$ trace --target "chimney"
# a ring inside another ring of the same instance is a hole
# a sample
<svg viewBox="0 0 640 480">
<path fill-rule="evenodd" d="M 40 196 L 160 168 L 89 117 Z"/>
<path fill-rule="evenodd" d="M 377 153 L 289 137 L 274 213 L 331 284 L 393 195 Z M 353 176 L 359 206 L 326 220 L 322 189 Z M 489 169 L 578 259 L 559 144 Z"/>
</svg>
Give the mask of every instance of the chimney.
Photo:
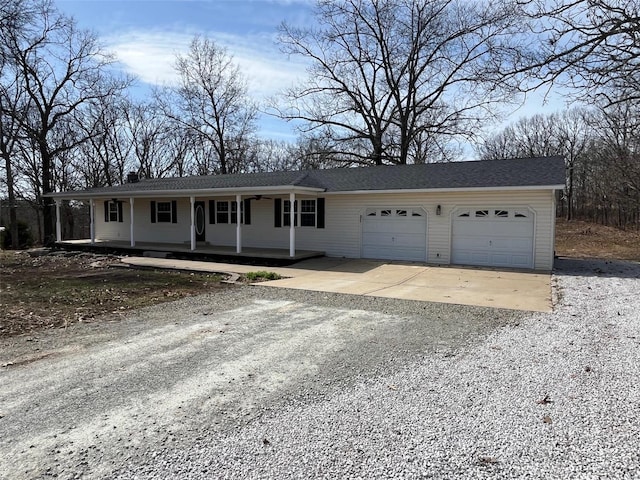
<svg viewBox="0 0 640 480">
<path fill-rule="evenodd" d="M 139 182 L 139 178 L 138 173 L 131 171 L 127 176 L 127 183 L 137 183 Z"/>
</svg>

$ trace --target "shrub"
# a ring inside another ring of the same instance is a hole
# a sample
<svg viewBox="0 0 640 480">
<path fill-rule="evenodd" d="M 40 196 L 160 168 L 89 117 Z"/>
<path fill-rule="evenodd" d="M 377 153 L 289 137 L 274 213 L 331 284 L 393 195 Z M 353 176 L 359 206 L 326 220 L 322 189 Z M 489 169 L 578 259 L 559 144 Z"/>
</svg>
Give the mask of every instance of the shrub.
<svg viewBox="0 0 640 480">
<path fill-rule="evenodd" d="M 18 228 L 18 232 L 19 248 L 27 248 L 33 245 L 33 237 L 28 224 L 22 221 L 17 221 Z M 11 248 L 12 244 L 11 228 L 9 225 L 3 233 L 2 243 L 4 249 Z"/>
<path fill-rule="evenodd" d="M 263 280 L 277 280 L 282 278 L 280 275 L 274 272 L 260 271 L 255 272 L 247 272 L 245 275 L 246 278 L 251 281 L 255 281 L 260 279 Z"/>
</svg>

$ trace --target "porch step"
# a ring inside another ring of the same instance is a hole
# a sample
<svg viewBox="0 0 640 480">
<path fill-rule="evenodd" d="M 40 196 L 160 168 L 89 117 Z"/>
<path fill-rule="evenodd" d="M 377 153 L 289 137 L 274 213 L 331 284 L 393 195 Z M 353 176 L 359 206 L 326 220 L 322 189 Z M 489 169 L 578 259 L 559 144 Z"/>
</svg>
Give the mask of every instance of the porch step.
<svg viewBox="0 0 640 480">
<path fill-rule="evenodd" d="M 170 257 L 170 252 L 154 251 L 143 251 L 142 257 L 157 258 L 161 258 L 165 259 Z"/>
</svg>

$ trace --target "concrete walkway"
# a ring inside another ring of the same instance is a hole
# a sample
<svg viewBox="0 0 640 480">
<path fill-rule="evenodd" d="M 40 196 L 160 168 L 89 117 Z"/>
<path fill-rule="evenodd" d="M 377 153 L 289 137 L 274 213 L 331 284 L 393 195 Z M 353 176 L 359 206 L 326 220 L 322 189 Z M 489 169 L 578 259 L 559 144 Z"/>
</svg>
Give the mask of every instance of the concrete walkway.
<svg viewBox="0 0 640 480">
<path fill-rule="evenodd" d="M 221 263 L 139 257 L 127 257 L 121 261 L 133 266 L 174 269 L 189 271 L 243 274 L 263 270 L 279 273 L 284 279 L 258 283 L 263 286 L 309 290 L 390 298 L 481 306 L 531 311 L 550 312 L 552 308 L 550 274 L 471 268 L 428 266 L 420 264 L 387 263 L 380 261 L 343 259 L 322 257 L 299 262 L 290 267 L 267 267 Z"/>
</svg>

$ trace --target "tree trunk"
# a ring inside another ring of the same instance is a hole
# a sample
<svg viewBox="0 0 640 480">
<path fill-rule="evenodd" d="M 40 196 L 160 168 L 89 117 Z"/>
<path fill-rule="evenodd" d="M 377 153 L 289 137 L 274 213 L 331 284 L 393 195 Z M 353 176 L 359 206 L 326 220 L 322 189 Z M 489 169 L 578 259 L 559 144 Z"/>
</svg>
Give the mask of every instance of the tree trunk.
<svg viewBox="0 0 640 480">
<path fill-rule="evenodd" d="M 571 221 L 573 217 L 573 203 L 574 169 L 571 165 L 568 170 L 568 177 L 567 200 L 567 209 L 566 220 Z"/>
<path fill-rule="evenodd" d="M 9 222 L 11 238 L 11 248 L 15 249 L 19 249 L 19 232 L 17 220 L 17 212 L 16 214 L 17 207 L 15 195 L 14 182 L 11 162 L 10 159 L 10 155 L 6 154 L 5 156 L 5 167 L 7 176 L 6 181 L 8 193 L 9 211 Z"/>
<path fill-rule="evenodd" d="M 56 239 L 55 224 L 55 213 L 54 202 L 52 198 L 45 196 L 47 194 L 52 193 L 52 159 L 46 145 L 46 140 L 40 142 L 40 150 L 42 166 L 42 195 L 40 199 L 40 204 L 42 208 L 43 228 L 43 245 L 50 245 L 54 243 Z"/>
</svg>

